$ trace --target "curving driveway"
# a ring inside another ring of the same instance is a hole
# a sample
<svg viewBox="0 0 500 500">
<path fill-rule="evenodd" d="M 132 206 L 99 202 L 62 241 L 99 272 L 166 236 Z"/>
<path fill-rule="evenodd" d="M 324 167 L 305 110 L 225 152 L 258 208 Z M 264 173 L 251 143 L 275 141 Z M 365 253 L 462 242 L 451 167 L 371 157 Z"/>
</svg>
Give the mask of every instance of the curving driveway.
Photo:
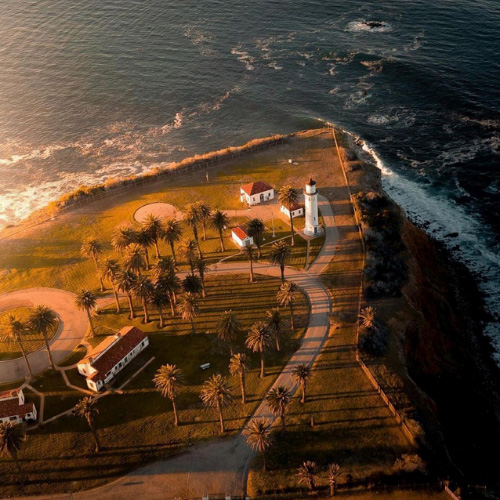
<svg viewBox="0 0 500 500">
<path fill-rule="evenodd" d="M 74 304 L 75 294 L 70 292 L 51 288 L 30 288 L 0 295 L 0 312 L 19 307 L 34 307 L 40 305 L 46 305 L 55 311 L 58 316 L 60 323 L 58 331 L 50 342 L 52 355 L 55 363 L 62 361 L 83 340 L 88 328 L 86 313 L 77 309 Z M 22 379 L 29 375 L 23 357 L 15 359 L 0 361 L 0 383 L 6 383 Z M 29 354 L 28 359 L 35 374 L 43 371 L 50 365 L 45 347 Z"/>
</svg>

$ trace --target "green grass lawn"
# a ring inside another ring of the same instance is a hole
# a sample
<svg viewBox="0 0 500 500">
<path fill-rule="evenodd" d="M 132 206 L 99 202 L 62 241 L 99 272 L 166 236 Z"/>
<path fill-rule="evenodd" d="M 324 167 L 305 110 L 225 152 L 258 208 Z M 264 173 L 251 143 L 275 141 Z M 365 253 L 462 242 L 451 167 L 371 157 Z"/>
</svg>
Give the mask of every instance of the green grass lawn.
<svg viewBox="0 0 500 500">
<path fill-rule="evenodd" d="M 280 284 L 280 279 L 257 275 L 256 283 L 249 285 L 247 275 L 222 275 L 207 278 L 207 298 L 200 300 L 201 315 L 196 321 L 196 335 L 190 335 L 190 325 L 177 318 L 167 317 L 167 326 L 162 330 L 158 329 L 157 314 L 153 312 L 151 323 L 144 325 L 140 316 L 131 323 L 148 332 L 151 345 L 136 358 L 112 384 L 116 389 L 153 355 L 156 359 L 125 387 L 123 394 L 113 394 L 98 401 L 99 414 L 97 424 L 104 449 L 100 455 L 94 455 L 91 440 L 85 424 L 73 416 L 65 417 L 31 432 L 21 453 L 22 464 L 29 479 L 26 486 L 26 494 L 56 492 L 89 488 L 110 480 L 148 461 L 162 458 L 180 451 L 186 444 L 218 436 L 218 417 L 215 411 L 202 406 L 199 394 L 203 383 L 211 374 L 219 372 L 228 376 L 229 348 L 217 339 L 215 328 L 221 313 L 228 308 L 236 311 L 241 321 L 243 330 L 235 345 L 235 350 L 243 351 L 246 332 L 252 323 L 265 317 L 265 312 L 276 304 L 275 296 Z M 243 406 L 240 401 L 238 380 L 232 379 L 235 403 L 224 412 L 229 435 L 236 432 L 253 412 L 291 354 L 295 351 L 308 323 L 309 307 L 307 299 L 301 295 L 297 303 L 295 319 L 297 327 L 293 334 L 284 335 L 281 342 L 281 351 L 277 352 L 273 346 L 266 355 L 266 378 L 258 379 L 259 364 L 258 355 L 250 354 L 252 365 L 247 377 L 248 402 Z M 36 389 L 47 394 L 46 405 L 46 418 L 72 407 L 84 395 L 64 385 L 61 374 L 48 371 L 33 383 Z M 170 403 L 155 390 L 152 379 L 159 366 L 166 363 L 176 363 L 184 372 L 186 384 L 178 400 L 179 415 L 182 425 L 177 428 L 173 426 L 173 416 Z M 118 316 L 111 306 L 98 315 L 97 331 L 115 331 L 122 326 L 131 324 L 126 309 Z M 1 463 L 5 479 L 0 485 L 1 495 L 15 494 L 13 463 L 4 458 Z M 66 373 L 73 385 L 84 387 L 84 380 L 73 368 Z M 199 364 L 210 362 L 210 369 L 202 371 Z M 284 310 L 285 321 L 289 319 L 288 310 Z M 103 336 L 98 335 L 94 342 L 102 341 Z"/>
<path fill-rule="evenodd" d="M 0 313 L 0 360 L 5 359 L 14 359 L 22 356 L 19 344 L 11 338 L 8 337 L 9 327 L 9 317 L 13 316 L 22 323 L 26 323 L 34 308 L 26 307 L 17 307 Z M 25 351 L 29 353 L 44 347 L 45 343 L 43 335 L 27 330 L 22 336 L 22 340 Z M 49 340 L 56 334 L 59 327 L 59 322 L 57 319 L 55 325 L 47 331 Z"/>
</svg>

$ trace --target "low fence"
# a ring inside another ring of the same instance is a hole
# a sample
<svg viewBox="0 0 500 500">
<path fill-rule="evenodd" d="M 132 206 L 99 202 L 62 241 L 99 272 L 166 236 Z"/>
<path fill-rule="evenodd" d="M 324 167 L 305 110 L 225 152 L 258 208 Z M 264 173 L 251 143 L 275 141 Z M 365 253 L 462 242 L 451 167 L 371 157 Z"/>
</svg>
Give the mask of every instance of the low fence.
<svg viewBox="0 0 500 500">
<path fill-rule="evenodd" d="M 404 417 L 397 410 L 360 356 L 358 347 L 360 326 L 358 321 L 356 332 L 356 360 L 374 388 L 378 393 L 398 423 L 404 435 L 412 446 L 417 446 L 417 440 L 407 424 Z M 362 265 L 363 270 L 362 272 L 359 292 L 358 309 L 358 317 L 361 312 L 361 308 L 363 299 L 364 283 L 364 271 L 366 260 L 366 251 L 363 230 L 350 187 L 344 162 L 340 152 L 334 128 L 332 126 L 332 133 L 342 170 L 353 208 L 354 216 L 358 230 L 362 247 L 363 260 Z"/>
</svg>

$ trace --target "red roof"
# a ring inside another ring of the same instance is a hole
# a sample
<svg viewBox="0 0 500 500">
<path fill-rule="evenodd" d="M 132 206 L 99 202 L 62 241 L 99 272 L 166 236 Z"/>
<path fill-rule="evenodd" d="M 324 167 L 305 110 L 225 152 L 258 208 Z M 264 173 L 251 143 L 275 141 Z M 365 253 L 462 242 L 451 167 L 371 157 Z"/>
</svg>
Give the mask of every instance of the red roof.
<svg viewBox="0 0 500 500">
<path fill-rule="evenodd" d="M 293 212 L 299 209 L 304 207 L 304 205 L 300 203 L 296 202 L 291 205 L 291 211 Z M 285 206 L 287 209 L 287 210 L 289 209 Z"/>
<path fill-rule="evenodd" d="M 13 389 L 9 390 L 8 390 L 0 392 L 0 400 L 2 400 L 8 398 L 18 398 L 19 392 L 20 391 L 16 389 L 12 390 Z"/>
<path fill-rule="evenodd" d="M 273 188 L 273 187 L 266 182 L 264 181 L 260 181 L 256 182 L 250 183 L 241 187 L 241 188 L 246 194 L 250 196 L 274 189 Z"/>
<path fill-rule="evenodd" d="M 5 418 L 14 416 L 18 416 L 24 418 L 27 413 L 33 413 L 34 408 L 34 403 L 27 403 L 19 405 L 19 399 L 10 399 L 8 400 L 0 401 L 0 418 Z"/>
<path fill-rule="evenodd" d="M 101 373 L 101 377 L 106 375 L 111 369 L 145 339 L 146 335 L 139 329 L 134 326 L 123 327 L 119 332 L 120 338 L 116 340 L 106 352 L 105 352 L 94 361 L 92 363 L 92 367 Z M 94 376 L 90 377 L 95 379 Z"/>
<path fill-rule="evenodd" d="M 232 231 L 240 240 L 243 240 L 247 238 L 248 236 L 246 228 L 242 226 L 237 226 L 233 228 Z"/>
</svg>

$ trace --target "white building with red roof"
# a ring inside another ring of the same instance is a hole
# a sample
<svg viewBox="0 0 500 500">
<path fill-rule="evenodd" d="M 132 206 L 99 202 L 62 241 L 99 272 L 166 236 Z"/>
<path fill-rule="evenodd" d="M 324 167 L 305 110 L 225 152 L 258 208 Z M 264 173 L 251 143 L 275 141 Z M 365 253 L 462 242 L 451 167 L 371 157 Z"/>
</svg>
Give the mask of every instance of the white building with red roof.
<svg viewBox="0 0 500 500">
<path fill-rule="evenodd" d="M 242 248 L 246 246 L 253 245 L 254 243 L 253 237 L 249 235 L 247 229 L 243 226 L 237 226 L 232 229 L 232 239 L 238 246 Z"/>
<path fill-rule="evenodd" d="M 0 393 L 0 422 L 11 422 L 17 424 L 28 421 L 33 421 L 37 419 L 37 411 L 34 403 L 27 403 L 22 389 L 14 390 L 5 391 Z"/>
<path fill-rule="evenodd" d="M 271 185 L 264 181 L 259 181 L 257 182 L 253 182 L 246 185 L 240 187 L 240 201 L 245 202 L 249 205 L 255 205 L 274 199 L 275 194 L 274 189 Z"/>
<path fill-rule="evenodd" d="M 108 337 L 91 351 L 88 355 L 77 364 L 78 372 L 86 378 L 87 387 L 96 392 L 100 390 L 108 383 L 128 364 L 142 351 L 149 345 L 149 340 L 146 334 L 134 326 L 128 326 L 121 329 L 117 334 Z"/>
<path fill-rule="evenodd" d="M 305 212 L 304 205 L 305 204 L 295 203 L 290 206 L 292 214 L 292 218 L 303 216 Z M 280 208 L 281 212 L 287 216 L 288 217 L 290 217 L 290 211 L 285 205 L 281 204 Z"/>
</svg>

